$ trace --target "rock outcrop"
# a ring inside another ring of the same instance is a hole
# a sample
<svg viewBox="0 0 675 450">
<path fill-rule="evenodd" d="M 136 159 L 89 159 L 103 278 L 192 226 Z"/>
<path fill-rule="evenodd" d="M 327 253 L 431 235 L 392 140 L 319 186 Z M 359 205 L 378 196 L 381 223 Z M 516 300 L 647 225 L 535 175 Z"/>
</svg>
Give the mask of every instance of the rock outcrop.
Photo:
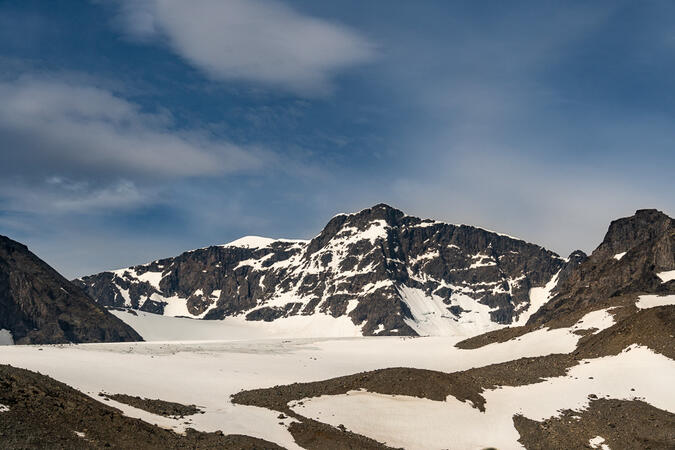
<svg viewBox="0 0 675 450">
<path fill-rule="evenodd" d="M 0 330 L 9 330 L 15 344 L 32 344 L 135 341 L 143 340 L 136 332 L 95 302 L 78 287 L 64 278 L 52 268 L 28 250 L 27 246 L 0 235 Z"/>
</svg>

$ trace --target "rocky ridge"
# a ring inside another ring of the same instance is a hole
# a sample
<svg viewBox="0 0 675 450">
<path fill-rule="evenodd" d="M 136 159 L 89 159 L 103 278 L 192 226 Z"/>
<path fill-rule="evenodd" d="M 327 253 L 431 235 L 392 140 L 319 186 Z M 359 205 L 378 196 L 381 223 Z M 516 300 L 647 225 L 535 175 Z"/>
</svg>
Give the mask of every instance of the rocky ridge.
<svg viewBox="0 0 675 450">
<path fill-rule="evenodd" d="M 0 236 L 0 329 L 5 337 L 17 344 L 40 344 L 94 342 L 138 341 L 142 338 L 131 328 L 88 297 L 80 288 L 67 280 L 34 254 L 25 246 L 4 236 Z"/>
<path fill-rule="evenodd" d="M 535 244 L 479 228 L 411 217 L 387 205 L 381 204 L 354 214 L 340 214 L 331 219 L 319 235 L 308 241 L 246 237 L 225 245 L 207 247 L 146 264 L 84 277 L 74 281 L 103 306 L 117 308 L 132 308 L 160 314 L 208 319 L 238 316 L 250 321 L 275 321 L 289 316 L 323 314 L 335 317 L 347 316 L 364 335 L 435 335 L 462 332 L 473 334 L 526 320 L 548 296 L 559 280 L 565 279 L 586 255 L 577 252 L 568 260 Z"/>
</svg>

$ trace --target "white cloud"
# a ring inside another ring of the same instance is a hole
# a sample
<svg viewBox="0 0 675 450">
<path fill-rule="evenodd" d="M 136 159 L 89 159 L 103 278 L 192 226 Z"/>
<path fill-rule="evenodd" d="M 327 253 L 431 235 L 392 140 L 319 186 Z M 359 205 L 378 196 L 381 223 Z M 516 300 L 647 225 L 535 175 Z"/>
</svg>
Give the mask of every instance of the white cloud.
<svg viewBox="0 0 675 450">
<path fill-rule="evenodd" d="M 145 41 L 155 38 L 165 39 L 172 50 L 215 80 L 249 81 L 278 87 L 308 95 L 324 94 L 331 89 L 330 81 L 334 73 L 349 66 L 367 61 L 373 56 L 373 45 L 363 37 L 347 27 L 302 14 L 276 0 L 201 0 L 197 1 L 169 0 L 120 0 L 120 20 L 129 35 Z"/>
<path fill-rule="evenodd" d="M 266 167 L 276 158 L 274 154 L 257 148 L 243 148 L 216 138 L 203 130 L 186 130 L 178 128 L 169 113 L 147 113 L 138 105 L 109 90 L 90 84 L 72 84 L 60 78 L 24 78 L 11 81 L 0 81 L 0 137 L 3 143 L 0 154 L 0 199 L 13 211 L 50 212 L 86 211 L 97 208 L 117 209 L 136 206 L 151 200 L 158 185 L 187 177 L 219 176 L 237 173 L 255 173 Z"/>
<path fill-rule="evenodd" d="M 5 168 L 13 174 L 25 170 L 36 172 L 40 170 L 86 171 L 90 174 L 99 173 L 116 176 L 140 175 L 154 177 L 213 175 L 260 168 L 264 163 L 265 155 L 258 150 L 241 148 L 212 138 L 205 132 L 176 130 L 167 115 L 143 113 L 141 107 L 106 90 L 92 86 L 73 85 L 63 81 L 23 79 L 10 82 L 0 82 L 0 127 L 9 161 Z"/>
<path fill-rule="evenodd" d="M 2 196 L 10 209 L 24 213 L 41 214 L 63 214 L 83 212 L 99 212 L 123 210 L 158 201 L 151 189 L 140 190 L 134 182 L 122 179 L 100 185 L 86 181 L 77 181 L 53 175 L 43 182 L 25 183 L 2 183 Z"/>
</svg>

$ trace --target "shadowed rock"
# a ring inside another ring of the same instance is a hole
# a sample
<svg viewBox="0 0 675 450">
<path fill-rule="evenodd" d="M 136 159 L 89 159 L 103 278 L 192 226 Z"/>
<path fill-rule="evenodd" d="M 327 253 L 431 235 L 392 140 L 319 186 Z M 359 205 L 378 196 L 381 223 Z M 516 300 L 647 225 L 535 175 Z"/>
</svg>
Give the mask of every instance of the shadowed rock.
<svg viewBox="0 0 675 450">
<path fill-rule="evenodd" d="M 0 235 L 0 329 L 6 329 L 10 331 L 16 344 L 33 344 L 99 342 L 138 341 L 143 340 L 134 330 L 96 303 L 77 286 L 67 280 L 34 254 L 24 245 Z"/>
</svg>

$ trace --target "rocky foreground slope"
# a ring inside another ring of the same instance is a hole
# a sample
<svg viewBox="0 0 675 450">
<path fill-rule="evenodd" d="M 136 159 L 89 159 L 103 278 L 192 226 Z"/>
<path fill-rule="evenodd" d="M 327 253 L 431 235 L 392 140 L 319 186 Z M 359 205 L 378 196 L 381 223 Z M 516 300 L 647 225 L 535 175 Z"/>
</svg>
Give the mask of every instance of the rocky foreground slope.
<svg viewBox="0 0 675 450">
<path fill-rule="evenodd" d="M 103 306 L 126 307 L 166 315 L 211 319 L 239 316 L 251 321 L 273 321 L 291 316 L 324 314 L 336 317 L 348 316 L 364 335 L 438 335 L 468 332 L 474 334 L 509 324 L 524 323 L 543 302 L 556 283 L 565 279 L 586 256 L 577 251 L 567 260 L 537 245 L 472 226 L 450 224 L 408 216 L 397 209 L 381 204 L 354 214 L 342 214 L 332 218 L 319 235 L 308 241 L 281 240 L 247 237 L 228 244 L 199 249 L 143 265 L 87 276 L 75 281 Z"/>
<path fill-rule="evenodd" d="M 3 449 L 100 449 L 104 448 L 129 449 L 282 449 L 278 445 L 264 440 L 242 435 L 225 435 L 219 432 L 212 433 L 200 432 L 190 429 L 181 434 L 123 415 L 120 410 L 106 405 L 64 384 L 37 373 L 4 365 L 0 365 L 0 439 Z"/>
<path fill-rule="evenodd" d="M 28 344 L 98 342 L 135 341 L 142 339 L 134 330 L 96 303 L 79 288 L 67 280 L 34 254 L 24 245 L 0 235 L 0 325 L 3 341 L 11 340 L 17 344 Z"/>
<path fill-rule="evenodd" d="M 561 323 L 572 323 L 580 318 L 587 311 L 607 306 L 614 306 L 635 300 L 640 294 L 651 294 L 662 295 L 675 294 L 675 221 L 663 212 L 652 210 L 639 210 L 632 216 L 612 221 L 602 242 L 583 263 L 576 268 L 566 279 L 560 282 L 555 296 L 531 317 L 528 324 L 539 325 Z"/>
</svg>

